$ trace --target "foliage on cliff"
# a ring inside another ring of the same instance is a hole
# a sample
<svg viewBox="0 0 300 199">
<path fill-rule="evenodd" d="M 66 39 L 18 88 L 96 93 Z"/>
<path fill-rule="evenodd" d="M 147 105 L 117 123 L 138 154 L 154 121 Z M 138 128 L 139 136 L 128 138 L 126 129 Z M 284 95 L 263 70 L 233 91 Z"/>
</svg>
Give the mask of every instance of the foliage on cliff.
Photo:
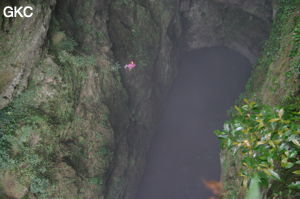
<svg viewBox="0 0 300 199">
<path fill-rule="evenodd" d="M 276 180 L 277 185 L 271 196 L 279 196 L 283 198 L 296 195 L 296 190 L 300 191 L 300 157 L 298 153 L 300 148 L 300 99 L 294 104 L 290 104 L 277 108 L 265 105 L 261 105 L 256 103 L 245 100 L 245 104 L 239 107 L 235 106 L 236 111 L 232 116 L 232 120 L 225 123 L 224 127 L 224 131 L 218 131 L 217 134 L 222 141 L 222 147 L 230 151 L 235 155 L 240 154 L 242 165 L 238 174 L 243 177 L 243 186 L 247 187 L 249 180 L 258 175 L 260 181 L 260 185 L 266 188 L 270 187 Z"/>
<path fill-rule="evenodd" d="M 250 98 L 263 103 L 272 105 L 281 104 L 298 94 L 299 89 L 300 65 L 300 4 L 300 0 L 280 0 L 277 14 L 273 22 L 271 34 L 265 44 L 263 52 L 246 87 L 247 91 L 245 94 L 247 98 Z"/>
<path fill-rule="evenodd" d="M 299 159 L 300 138 L 299 133 L 300 128 L 299 121 L 299 111 L 300 103 L 299 98 L 300 78 L 300 30 L 300 2 L 297 0 L 282 0 L 278 2 L 278 11 L 272 27 L 272 31 L 268 40 L 265 45 L 262 55 L 259 60 L 246 87 L 246 91 L 240 99 L 247 98 L 246 103 L 241 100 L 231 113 L 231 120 L 225 123 L 224 130 L 216 133 L 222 141 L 223 150 L 222 163 L 223 168 L 224 198 L 244 198 L 250 181 L 258 174 L 260 188 L 262 196 L 268 198 L 295 198 L 299 197 L 299 193 L 300 179 L 299 174 L 300 170 Z"/>
<path fill-rule="evenodd" d="M 36 18 L 26 19 L 19 23 L 22 19 L 11 20 L 6 32 L 0 26 L 0 35 L 6 35 L 8 39 L 0 39 L 0 46 L 10 47 L 14 53 L 2 55 L 0 49 L 0 92 L 7 87 L 17 88 L 23 85 L 24 89 L 11 97 L 9 105 L 6 99 L 4 107 L 0 106 L 0 198 L 92 198 L 102 198 L 109 165 L 112 158 L 113 133 L 110 121 L 110 109 L 118 109 L 121 103 L 126 101 L 125 92 L 120 82 L 117 78 L 118 72 L 112 73 L 109 69 L 111 59 L 107 54 L 110 45 L 103 25 L 106 21 L 91 20 L 103 12 L 95 14 L 95 0 L 90 1 L 76 1 L 78 6 L 73 5 L 74 1 L 57 1 L 56 8 L 53 2 L 51 9 L 44 5 L 47 1 L 36 1 Z M 19 69 L 15 64 L 20 62 L 25 72 L 19 76 L 25 79 L 22 85 L 11 83 L 8 69 L 12 68 Z M 108 108 L 104 101 L 116 102 L 116 98 L 120 100 L 112 106 Z M 25 53 L 27 50 L 30 55 L 35 55 L 36 62 L 31 62 L 32 58 Z M 30 45 L 33 41 L 37 41 L 40 46 Z M 69 5 L 75 9 L 74 13 L 70 13 Z M 7 41 L 14 41 L 16 45 L 8 45 Z M 42 32 L 44 37 L 38 37 L 38 32 Z M 6 58 L 12 63 L 5 64 Z M 47 15 L 45 22 L 41 16 Z M 1 94 L 0 101 L 5 98 Z M 88 27 L 101 27 L 92 29 Z M 98 31 L 102 31 L 102 35 Z"/>
</svg>

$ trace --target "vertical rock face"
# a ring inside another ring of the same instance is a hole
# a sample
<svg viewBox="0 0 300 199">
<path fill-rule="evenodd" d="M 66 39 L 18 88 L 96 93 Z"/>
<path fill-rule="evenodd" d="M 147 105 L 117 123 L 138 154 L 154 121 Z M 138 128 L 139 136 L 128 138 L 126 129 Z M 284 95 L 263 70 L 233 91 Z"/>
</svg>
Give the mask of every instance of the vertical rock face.
<svg viewBox="0 0 300 199">
<path fill-rule="evenodd" d="M 129 94 L 131 115 L 133 116 L 125 136 L 118 145 L 120 148 L 117 152 L 116 163 L 109 182 L 110 186 L 107 193 L 107 198 L 134 198 L 134 193 L 141 175 L 146 153 L 153 131 L 153 127 L 157 118 L 152 118 L 158 113 L 155 108 L 169 88 L 176 74 L 176 57 L 178 53 L 204 47 L 225 46 L 236 50 L 247 57 L 253 64 L 256 60 L 264 40 L 267 38 L 271 21 L 272 11 L 270 2 L 257 2 L 248 8 L 249 1 L 223 2 L 202 0 L 204 1 L 165 1 L 161 2 L 151 1 L 124 4 L 120 7 L 117 3 L 112 5 L 110 19 L 110 37 L 113 44 L 112 50 L 118 61 L 125 62 L 130 58 L 136 61 L 141 69 L 134 72 L 126 72 L 122 74 L 125 86 Z"/>
<path fill-rule="evenodd" d="M 35 15 L 29 19 L 22 18 L 8 19 L 1 15 L 0 21 L 1 25 L 0 34 L 1 38 L 0 45 L 0 57 L 1 61 L 0 70 L 1 77 L 0 84 L 0 108 L 2 108 L 10 102 L 18 93 L 22 92 L 27 85 L 28 78 L 32 69 L 37 63 L 40 57 L 42 50 L 42 45 L 44 45 L 51 16 L 52 8 L 55 4 L 55 0 L 50 0 L 44 1 L 43 6 L 40 4 L 33 4 L 25 0 L 21 1 L 7 1 L 1 2 L 0 7 L 2 12 L 5 6 L 15 6 L 16 4 L 21 6 L 30 5 L 34 8 Z"/>
<path fill-rule="evenodd" d="M 171 66 L 172 61 L 171 55 L 175 53 L 174 44 L 167 35 L 168 27 L 175 14 L 175 5 L 157 1 L 143 1 L 123 3 L 116 1 L 111 6 L 109 23 L 110 37 L 113 44 L 112 50 L 117 60 L 123 64 L 133 59 L 137 64 L 136 70 L 131 72 L 127 71 L 122 72 L 123 81 L 124 85 L 128 92 L 130 101 L 128 105 L 129 109 L 130 122 L 126 129 L 122 128 L 116 131 L 116 137 L 118 141 L 118 147 L 116 151 L 115 163 L 109 183 L 110 185 L 105 198 L 134 198 L 134 191 L 137 186 L 139 177 L 141 176 L 146 154 L 157 118 L 155 118 L 157 104 L 162 95 L 168 88 L 174 76 L 174 67 Z M 115 126 L 120 126 L 116 123 Z"/>
<path fill-rule="evenodd" d="M 1 140 L 0 193 L 5 197 L 21 198 L 26 195 L 30 198 L 83 198 L 132 199 L 139 179 L 142 174 L 145 157 L 159 113 L 157 108 L 170 87 L 176 74 L 178 53 L 204 47 L 219 46 L 226 46 L 241 52 L 254 63 L 258 55 L 263 40 L 267 37 L 272 11 L 269 1 L 207 0 L 196 1 L 186 0 L 143 1 L 121 0 L 63 0 L 33 1 L 19 0 L 18 5 L 34 5 L 34 17 L 29 19 L 7 19 L 1 16 L 0 65 L 0 129 Z M 133 59 L 138 65 L 133 71 L 125 71 L 121 67 Z M 6 5 L 10 5 L 13 1 L 1 2 L 1 8 Z M 8 183 L 15 184 L 8 190 Z"/>
<path fill-rule="evenodd" d="M 219 0 L 211 1 L 202 0 L 200 1 L 190 1 L 188 10 L 185 5 L 188 3 L 182 3 L 183 7 L 182 9 L 183 19 L 186 33 L 182 42 L 183 47 L 189 50 L 206 47 L 219 46 L 226 46 L 235 50 L 236 50 L 245 56 L 253 63 L 255 63 L 261 49 L 263 42 L 268 35 L 270 27 L 272 12 L 271 5 L 265 1 L 229 1 L 217 1 Z"/>
<path fill-rule="evenodd" d="M 272 8 L 271 5 L 272 0 L 213 0 L 216 2 L 223 3 L 233 7 L 236 7 L 244 11 L 261 19 L 269 23 L 272 16 L 272 11 L 271 13 Z"/>
<path fill-rule="evenodd" d="M 123 128 L 127 122 L 127 95 L 122 85 L 119 72 L 114 69 L 115 62 L 110 49 L 111 45 L 107 31 L 108 9 L 109 4 L 105 1 L 70 1 L 57 1 L 55 6 L 54 1 L 34 1 L 35 12 L 34 17 L 26 20 L 19 18 L 12 20 L 1 18 L 5 28 L 1 33 L 7 38 L 18 38 L 15 43 L 5 40 L 1 41 L 1 49 L 11 49 L 12 54 L 1 54 L 1 84 L 1 93 L 4 100 L 0 114 L 1 138 L 0 195 L 5 198 L 21 198 L 25 195 L 29 198 L 102 198 L 106 185 L 107 175 L 112 162 L 115 143 L 114 132 L 110 123 L 111 113 L 115 122 Z M 32 5 L 27 1 L 19 1 L 20 5 Z M 6 103 L 12 100 L 11 104 Z"/>
</svg>

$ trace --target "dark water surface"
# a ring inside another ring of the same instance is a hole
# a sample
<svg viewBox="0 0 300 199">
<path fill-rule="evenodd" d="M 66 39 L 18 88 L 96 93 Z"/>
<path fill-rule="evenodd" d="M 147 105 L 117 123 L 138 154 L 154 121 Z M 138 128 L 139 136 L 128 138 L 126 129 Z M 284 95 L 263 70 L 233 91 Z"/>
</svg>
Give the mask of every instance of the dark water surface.
<svg viewBox="0 0 300 199">
<path fill-rule="evenodd" d="M 147 163 L 144 175 L 139 187 L 136 199 L 208 199 L 212 194 L 206 189 L 202 183 L 202 179 L 211 180 L 219 180 L 220 172 L 219 143 L 212 131 L 222 128 L 223 123 L 227 118 L 227 111 L 237 98 L 242 91 L 250 74 L 251 67 L 247 59 L 235 52 L 225 48 L 206 48 L 183 55 L 178 77 L 175 81 L 167 102 L 163 110 L 163 117 L 159 125 L 157 135 L 154 137 L 151 148 L 147 157 Z"/>
</svg>

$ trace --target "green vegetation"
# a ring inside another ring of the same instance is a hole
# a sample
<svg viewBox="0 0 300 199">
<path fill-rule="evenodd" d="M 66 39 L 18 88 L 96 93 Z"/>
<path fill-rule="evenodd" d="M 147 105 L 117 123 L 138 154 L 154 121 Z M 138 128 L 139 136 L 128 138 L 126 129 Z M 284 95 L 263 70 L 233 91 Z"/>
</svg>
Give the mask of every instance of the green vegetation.
<svg viewBox="0 0 300 199">
<path fill-rule="evenodd" d="M 97 186 L 102 185 L 103 185 L 103 183 L 102 179 L 98 178 L 90 178 L 89 180 L 89 184 L 90 183 L 94 185 L 99 185 Z"/>
<path fill-rule="evenodd" d="M 61 51 L 59 55 L 58 56 L 59 61 L 63 64 L 66 65 L 70 65 L 78 68 L 83 69 L 86 67 L 88 67 L 95 66 L 96 62 L 95 58 L 91 56 L 87 56 L 71 55 L 73 54 L 66 52 L 68 51 Z"/>
<path fill-rule="evenodd" d="M 110 67 L 111 69 L 111 71 L 117 71 L 121 69 L 122 67 L 119 62 L 115 61 L 111 61 Z"/>
<path fill-rule="evenodd" d="M 5 172 L 0 175 L 8 175 L 12 174 L 22 185 L 27 186 L 29 185 L 29 191 L 34 194 L 37 194 L 41 196 L 45 195 L 49 184 L 49 168 L 53 164 L 49 161 L 53 155 L 54 151 L 53 147 L 44 142 L 50 142 L 55 138 L 51 138 L 51 134 L 47 129 L 46 121 L 49 119 L 45 117 L 35 109 L 23 105 L 27 103 L 28 96 L 24 95 L 15 101 L 16 102 L 5 108 L 0 111 L 0 164 L 1 172 Z"/>
<path fill-rule="evenodd" d="M 0 70 L 0 93 L 4 91 L 5 88 L 10 81 L 12 81 L 13 77 L 13 73 L 11 71 L 7 70 Z"/>
<path fill-rule="evenodd" d="M 53 25 L 51 43 L 52 44 L 51 48 L 53 53 L 58 59 L 58 60 L 63 66 L 68 67 L 73 67 L 76 69 L 85 69 L 81 71 L 83 72 L 86 71 L 86 67 L 96 66 L 96 61 L 94 57 L 92 56 L 88 56 L 79 51 L 78 52 L 78 48 L 75 51 L 75 47 L 78 47 L 78 44 L 74 39 L 63 31 L 60 31 L 60 26 L 58 21 L 54 18 L 52 22 Z"/>
<path fill-rule="evenodd" d="M 57 60 L 63 67 L 64 72 L 62 72 L 66 79 L 74 79 L 72 80 L 78 79 L 76 81 L 85 79 L 87 77 L 86 70 L 87 67 L 94 67 L 96 64 L 96 60 L 94 56 L 89 56 L 75 50 L 75 49 L 78 45 L 76 41 L 71 37 L 66 35 L 64 32 L 58 31 L 53 35 L 52 40 L 52 51 L 55 56 L 56 56 Z"/>
<path fill-rule="evenodd" d="M 254 176 L 251 180 L 250 184 L 249 189 L 247 192 L 246 198 L 244 199 L 261 199 L 260 189 L 259 184 L 260 182 L 259 177 L 256 176 L 258 175 Z"/>
<path fill-rule="evenodd" d="M 300 17 L 298 14 L 294 19 L 293 21 L 292 36 L 293 47 L 291 51 L 290 50 L 289 58 L 293 60 L 290 66 L 290 70 L 286 73 L 288 77 L 292 76 L 294 74 L 298 76 L 299 78 L 300 74 Z"/>
<path fill-rule="evenodd" d="M 300 44 L 299 40 L 300 34 L 299 27 L 300 29 L 300 17 L 298 13 L 300 0 L 281 0 L 279 3 L 279 7 L 277 15 L 273 22 L 272 29 L 268 40 L 266 41 L 262 55 L 259 60 L 252 75 L 250 80 L 246 86 L 247 90 L 244 97 L 251 98 L 255 98 L 255 100 L 263 100 L 263 98 L 268 98 L 269 103 L 283 103 L 284 100 L 287 100 L 294 95 L 298 88 L 295 85 L 295 79 L 299 78 L 300 64 Z M 264 97 L 260 96 L 265 95 Z"/>
<path fill-rule="evenodd" d="M 55 32 L 52 33 L 51 38 L 50 55 L 44 55 L 39 64 L 33 71 L 29 83 L 28 88 L 8 106 L 0 111 L 0 176 L 1 180 L 0 189 L 0 199 L 3 193 L 10 193 L 17 194 L 22 197 L 53 198 L 56 194 L 57 189 L 64 185 L 56 179 L 63 174 L 56 170 L 57 164 L 62 161 L 58 156 L 63 154 L 72 161 L 76 163 L 83 160 L 77 157 L 87 157 L 86 145 L 92 145 L 91 150 L 87 153 L 104 169 L 108 165 L 111 157 L 112 156 L 108 146 L 100 144 L 107 138 L 88 140 L 84 139 L 79 143 L 76 138 L 65 138 L 70 132 L 74 134 L 78 131 L 87 131 L 82 128 L 88 121 L 79 121 L 75 120 L 74 105 L 78 99 L 82 85 L 87 76 L 87 69 L 96 65 L 96 60 L 94 56 L 89 56 L 83 53 L 74 39 L 68 34 L 60 30 L 58 22 L 53 23 Z M 76 176 L 72 173 L 76 169 L 80 169 L 84 163 L 79 163 L 73 167 L 67 164 L 62 164 L 61 170 L 65 170 L 71 174 L 75 182 Z M 74 149 L 63 148 L 60 143 L 65 139 L 72 139 L 75 144 Z M 10 80 L 10 75 L 8 74 L 0 82 L 1 90 Z M 67 195 L 67 198 L 75 198 L 69 194 L 76 193 L 76 187 L 71 191 L 67 190 L 61 195 Z M 102 184 L 101 178 L 103 175 L 103 171 L 97 171 L 99 176 L 97 184 Z M 101 187 L 96 187 L 92 190 L 101 190 Z M 91 186 L 95 184 L 96 180 L 92 180 Z M 15 186 L 7 186 L 11 183 L 15 184 Z M 72 184 L 73 182 L 66 182 L 66 184 Z M 101 134 L 101 132 L 95 132 L 95 134 Z M 99 163 L 101 159 L 104 164 Z M 67 150 L 71 150 L 70 154 Z"/>
<path fill-rule="evenodd" d="M 262 197 L 281 199 L 292 198 L 299 198 L 300 178 L 299 174 L 300 170 L 300 114 L 299 110 L 300 104 L 299 94 L 300 52 L 300 33 L 299 29 L 300 25 L 300 17 L 299 12 L 300 4 L 300 0 L 280 0 L 277 15 L 273 22 L 272 29 L 270 36 L 265 44 L 263 52 L 256 66 L 246 87 L 246 91 L 241 97 L 234 109 L 230 110 L 231 120 L 225 123 L 223 131 L 218 131 L 217 134 L 222 143 L 223 173 L 224 190 L 223 197 L 226 199 L 249 198 L 259 190 Z M 250 184 L 250 182 L 257 178 L 258 187 Z M 250 99 L 243 102 L 244 98 Z"/>
<path fill-rule="evenodd" d="M 239 107 L 235 106 L 236 111 L 232 116 L 232 120 L 225 123 L 224 127 L 224 131 L 217 131 L 218 136 L 222 142 L 222 147 L 228 149 L 235 155 L 241 155 L 242 166 L 240 170 L 239 174 L 244 177 L 244 186 L 247 186 L 249 180 L 258 175 L 261 186 L 268 188 L 274 180 L 278 181 L 273 193 L 274 196 L 286 197 L 293 196 L 295 189 L 300 190 L 300 154 L 298 154 L 300 147 L 300 127 L 299 123 L 300 119 L 300 99 L 296 103 L 277 108 L 259 104 L 245 100 L 245 104 Z"/>
<path fill-rule="evenodd" d="M 133 51 L 132 55 L 129 55 L 129 58 L 136 61 L 137 65 L 142 67 L 140 68 L 145 68 L 146 66 L 150 66 L 153 61 L 153 57 L 155 57 L 157 46 L 154 44 L 158 44 L 159 38 L 158 31 L 159 33 L 158 28 L 155 23 L 154 24 L 150 14 L 144 7 L 140 6 L 138 6 L 137 11 L 137 18 L 139 19 L 136 23 L 132 25 L 131 32 Z"/>
<path fill-rule="evenodd" d="M 153 17 L 147 8 L 139 3 L 131 0 L 118 0 L 113 4 L 113 8 L 115 13 L 122 13 L 122 15 L 127 15 L 129 12 L 133 20 L 128 21 L 129 23 L 127 24 L 123 22 L 125 20 L 120 17 L 116 15 L 111 17 L 111 24 L 113 32 L 112 37 L 113 41 L 116 47 L 115 52 L 117 58 L 126 57 L 126 62 L 130 60 L 134 60 L 139 67 L 136 68 L 139 70 L 151 70 L 151 65 L 154 63 L 156 54 L 158 49 L 160 38 L 159 32 L 159 27 L 153 19 Z M 126 53 L 124 56 L 124 52 Z"/>
</svg>

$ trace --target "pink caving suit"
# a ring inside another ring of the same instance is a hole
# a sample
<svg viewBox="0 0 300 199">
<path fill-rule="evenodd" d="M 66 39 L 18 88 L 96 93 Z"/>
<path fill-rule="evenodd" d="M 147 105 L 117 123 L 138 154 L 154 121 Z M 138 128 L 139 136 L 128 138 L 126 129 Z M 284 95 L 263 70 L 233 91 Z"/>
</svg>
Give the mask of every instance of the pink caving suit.
<svg viewBox="0 0 300 199">
<path fill-rule="evenodd" d="M 136 67 L 136 64 L 132 61 L 128 64 L 126 64 L 124 68 L 127 69 L 131 70 Z"/>
</svg>

